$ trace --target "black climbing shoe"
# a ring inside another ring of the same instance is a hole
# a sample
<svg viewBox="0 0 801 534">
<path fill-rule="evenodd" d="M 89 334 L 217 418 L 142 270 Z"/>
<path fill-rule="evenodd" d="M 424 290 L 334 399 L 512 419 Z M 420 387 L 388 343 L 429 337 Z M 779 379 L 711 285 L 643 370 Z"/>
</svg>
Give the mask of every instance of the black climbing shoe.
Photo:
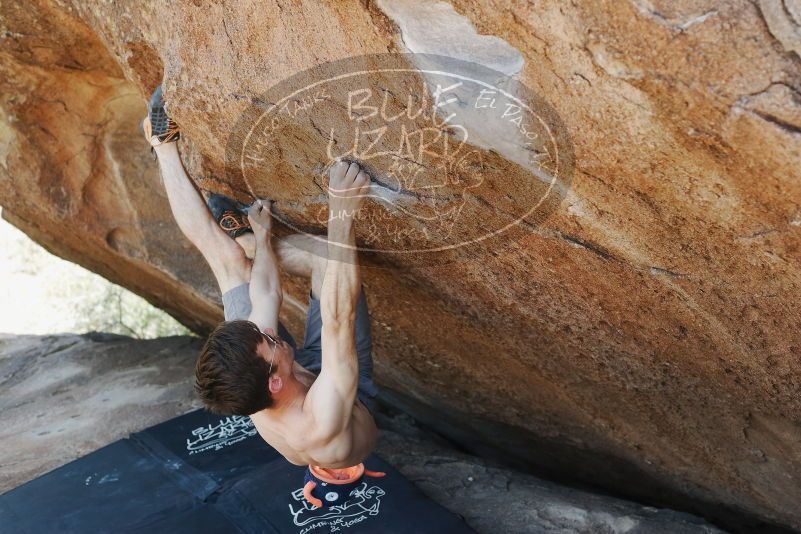
<svg viewBox="0 0 801 534">
<path fill-rule="evenodd" d="M 164 103 L 161 84 L 159 85 L 153 93 L 148 106 L 148 116 L 144 119 L 142 126 L 145 136 L 149 143 L 154 147 L 164 143 L 174 142 L 180 139 L 180 130 L 177 124 L 168 116 L 164 107 Z"/>
<path fill-rule="evenodd" d="M 236 238 L 248 232 L 252 232 L 247 214 L 248 206 L 238 201 L 219 194 L 212 193 L 209 197 L 207 201 L 208 208 L 219 225 L 231 238 Z"/>
</svg>

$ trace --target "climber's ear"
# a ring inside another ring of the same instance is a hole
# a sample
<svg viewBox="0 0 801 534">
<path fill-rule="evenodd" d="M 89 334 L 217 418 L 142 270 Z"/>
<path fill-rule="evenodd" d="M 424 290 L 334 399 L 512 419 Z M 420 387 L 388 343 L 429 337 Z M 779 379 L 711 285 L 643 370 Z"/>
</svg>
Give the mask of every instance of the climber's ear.
<svg viewBox="0 0 801 534">
<path fill-rule="evenodd" d="M 278 394 L 283 388 L 283 380 L 277 373 L 273 372 L 268 379 L 268 386 L 271 394 L 274 395 Z"/>
</svg>

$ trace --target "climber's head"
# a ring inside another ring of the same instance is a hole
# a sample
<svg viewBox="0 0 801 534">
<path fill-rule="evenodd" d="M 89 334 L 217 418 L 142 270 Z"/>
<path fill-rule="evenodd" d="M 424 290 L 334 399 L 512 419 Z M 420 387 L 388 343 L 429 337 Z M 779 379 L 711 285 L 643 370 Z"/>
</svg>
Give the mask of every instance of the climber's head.
<svg viewBox="0 0 801 534">
<path fill-rule="evenodd" d="M 211 334 L 205 344 L 197 361 L 195 388 L 207 410 L 223 415 L 251 415 L 274 405 L 291 375 L 294 356 L 293 349 L 270 329 L 264 334 L 253 322 L 242 320 L 222 322 Z"/>
</svg>

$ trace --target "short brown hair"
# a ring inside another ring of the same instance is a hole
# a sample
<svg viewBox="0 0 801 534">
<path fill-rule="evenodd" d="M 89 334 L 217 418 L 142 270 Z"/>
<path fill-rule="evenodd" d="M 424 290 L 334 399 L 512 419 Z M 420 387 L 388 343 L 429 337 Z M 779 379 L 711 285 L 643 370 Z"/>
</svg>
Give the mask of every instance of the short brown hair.
<svg viewBox="0 0 801 534">
<path fill-rule="evenodd" d="M 251 415 L 271 406 L 273 402 L 268 385 L 268 364 L 257 352 L 258 345 L 264 338 L 257 326 L 253 322 L 242 320 L 222 322 L 209 336 L 197 360 L 195 389 L 208 410 L 221 415 Z"/>
</svg>

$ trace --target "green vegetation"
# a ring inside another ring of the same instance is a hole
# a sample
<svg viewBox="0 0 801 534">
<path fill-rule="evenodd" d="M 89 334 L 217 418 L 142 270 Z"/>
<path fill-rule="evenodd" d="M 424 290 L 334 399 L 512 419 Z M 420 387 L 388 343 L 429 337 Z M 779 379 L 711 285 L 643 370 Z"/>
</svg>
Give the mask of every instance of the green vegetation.
<svg viewBox="0 0 801 534">
<path fill-rule="evenodd" d="M 164 312 L 156 308 L 140 297 L 77 265 L 54 256 L 5 221 L 0 220 L 0 321 L 0 332 L 16 334 L 47 334 L 68 332 L 81 333 L 92 331 L 115 333 L 138 338 L 152 338 L 165 336 L 191 334 L 188 330 Z"/>
</svg>

